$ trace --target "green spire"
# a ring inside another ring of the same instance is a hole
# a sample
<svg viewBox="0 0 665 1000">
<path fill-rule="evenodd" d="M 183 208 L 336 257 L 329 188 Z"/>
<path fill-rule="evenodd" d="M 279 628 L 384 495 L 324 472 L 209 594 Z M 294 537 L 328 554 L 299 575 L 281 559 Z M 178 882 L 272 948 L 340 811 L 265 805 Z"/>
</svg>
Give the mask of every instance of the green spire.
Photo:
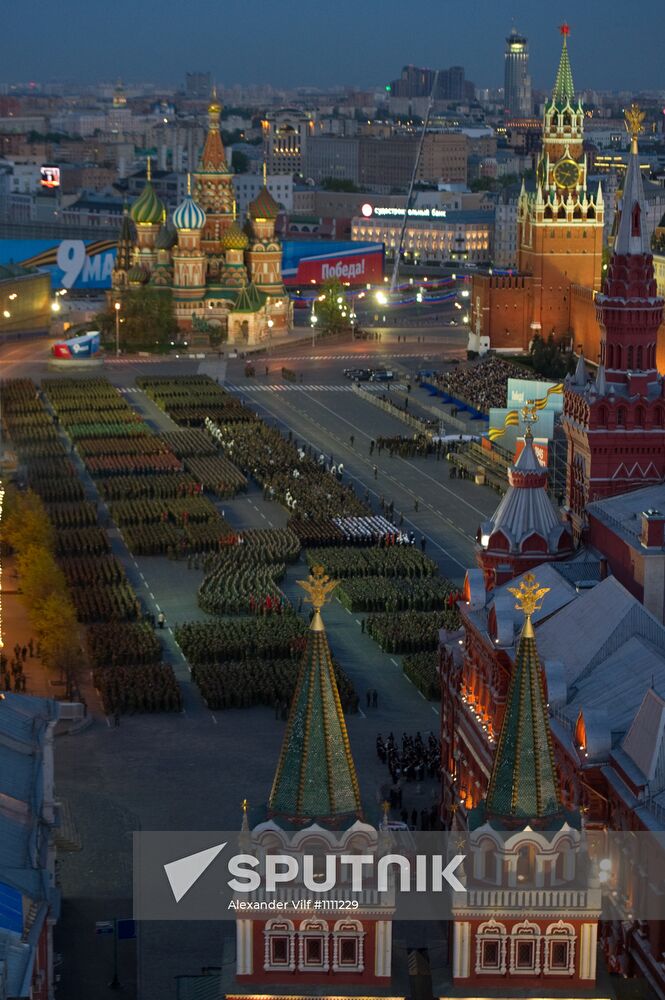
<svg viewBox="0 0 665 1000">
<path fill-rule="evenodd" d="M 490 818 L 533 820 L 557 816 L 562 810 L 554 759 L 542 670 L 538 656 L 531 616 L 540 606 L 539 602 L 550 588 L 539 588 L 532 574 L 526 574 L 519 589 L 509 588 L 519 601 L 516 607 L 524 611 L 525 620 L 519 643 L 502 726 L 486 799 L 486 815 Z"/>
<path fill-rule="evenodd" d="M 568 103 L 573 107 L 574 95 L 574 89 L 572 73 L 569 58 L 567 46 L 567 36 L 571 32 L 567 24 L 563 24 L 560 28 L 563 39 L 561 55 L 553 92 L 552 99 L 553 103 L 559 108 L 564 108 Z"/>
<path fill-rule="evenodd" d="M 329 648 L 320 612 L 326 596 L 336 584 L 324 576 L 322 567 L 314 567 L 308 581 L 299 583 L 309 594 L 314 610 L 306 647 L 302 660 L 269 802 L 269 814 L 284 817 L 295 823 L 320 821 L 334 825 L 343 820 L 353 821 L 362 814 L 358 783 Z"/>
</svg>

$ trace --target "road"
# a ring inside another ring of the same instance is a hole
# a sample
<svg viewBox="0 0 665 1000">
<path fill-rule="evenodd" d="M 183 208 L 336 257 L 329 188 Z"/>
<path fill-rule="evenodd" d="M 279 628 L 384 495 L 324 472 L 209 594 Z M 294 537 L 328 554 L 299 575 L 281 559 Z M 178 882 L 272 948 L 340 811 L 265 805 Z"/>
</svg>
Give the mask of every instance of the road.
<svg viewBox="0 0 665 1000">
<path fill-rule="evenodd" d="M 131 834 L 138 829 L 235 830 L 239 825 L 243 798 L 254 808 L 267 800 L 285 724 L 268 708 L 210 712 L 189 677 L 188 669 L 167 628 L 163 646 L 186 695 L 183 714 L 125 717 L 118 728 L 109 727 L 92 692 L 86 694 L 94 720 L 88 731 L 56 741 L 56 793 L 68 801 L 83 841 L 82 852 L 59 855 L 63 899 L 62 918 L 56 930 L 56 949 L 63 954 L 61 995 L 73 1000 L 105 995 L 111 960 L 108 939 L 94 937 L 94 922 L 131 913 Z M 265 362 L 273 373 L 246 380 L 241 360 L 227 362 L 165 359 L 157 362 L 128 358 L 107 365 L 104 372 L 126 394 L 126 398 L 156 430 L 172 429 L 172 423 L 134 384 L 136 374 L 208 371 L 269 418 L 343 463 L 360 493 L 369 488 L 376 510 L 381 495 L 404 513 L 406 527 L 425 536 L 428 551 L 457 582 L 473 559 L 473 539 L 478 522 L 497 505 L 496 495 L 469 482 L 449 481 L 445 462 L 368 456 L 368 443 L 379 434 L 412 433 L 402 422 L 354 395 L 341 372 L 356 362 L 391 365 L 403 376 L 444 357 L 462 356 L 464 347 L 457 332 L 445 331 L 434 339 L 418 342 L 415 331 L 404 342 L 393 337 L 311 349 L 311 345 L 275 350 Z M 361 630 L 360 620 L 334 601 L 324 612 L 333 653 L 356 685 L 364 711 L 348 718 L 349 735 L 368 816 L 377 816 L 388 776 L 375 753 L 376 733 L 439 731 L 438 705 L 428 703 L 402 673 L 399 657 L 388 656 Z M 150 1000 L 175 998 L 175 976 L 232 961 L 232 924 L 141 924 L 138 955 L 133 943 L 121 943 L 121 970 L 126 996 Z M 164 608 L 168 625 L 203 615 L 195 601 L 201 573 L 165 559 L 134 559 L 114 531 L 112 544 L 147 608 Z M 33 341 L 0 347 L 0 378 L 42 377 L 55 374 L 48 366 L 48 341 Z M 284 524 L 285 512 L 252 487 L 248 494 L 222 503 L 229 523 L 241 527 Z M 438 789 L 432 784 L 408 791 L 407 807 L 429 808 Z M 280 390 L 282 363 L 302 373 L 304 382 L 287 391 Z M 290 597 L 306 571 L 302 561 L 289 570 L 284 589 Z M 378 708 L 364 710 L 364 694 L 369 688 L 378 690 Z"/>
</svg>

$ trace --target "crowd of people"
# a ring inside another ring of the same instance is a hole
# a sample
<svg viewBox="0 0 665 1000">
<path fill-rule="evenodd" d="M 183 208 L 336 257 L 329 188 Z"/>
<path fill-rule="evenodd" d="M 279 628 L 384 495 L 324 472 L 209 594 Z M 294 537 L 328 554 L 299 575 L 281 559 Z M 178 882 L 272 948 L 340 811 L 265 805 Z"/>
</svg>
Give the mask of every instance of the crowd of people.
<svg viewBox="0 0 665 1000">
<path fill-rule="evenodd" d="M 421 782 L 427 778 L 436 779 L 440 771 L 440 743 L 433 733 L 426 734 L 426 740 L 418 731 L 414 737 L 404 732 L 399 744 L 391 731 L 386 738 L 379 733 L 376 739 L 376 748 L 379 759 L 388 767 L 393 783 L 404 782 Z"/>
<path fill-rule="evenodd" d="M 45 380 L 39 392 L 30 380 L 13 380 L 2 386 L 3 408 L 8 431 L 19 458 L 18 486 L 30 486 L 43 500 L 47 516 L 54 529 L 55 554 L 79 621 L 85 628 L 85 650 L 106 711 L 115 715 L 124 711 L 179 710 L 180 694 L 171 665 L 160 664 L 161 648 L 151 624 L 139 621 L 147 615 L 128 581 L 120 562 L 110 554 L 110 543 L 96 504 L 86 499 L 71 456 L 76 451 L 93 474 L 96 460 L 111 458 L 122 466 L 126 459 L 143 463 L 145 456 L 167 456 L 170 470 L 158 487 L 152 470 L 150 487 L 137 490 L 140 474 L 130 476 L 134 495 L 150 502 L 162 492 L 191 501 L 189 477 L 182 491 L 172 478 L 181 475 L 180 464 L 162 443 L 155 445 L 147 428 L 114 387 L 102 379 L 73 379 Z M 125 465 L 123 475 L 112 479 L 127 486 L 131 467 Z M 127 498 L 119 489 L 114 495 Z M 19 670 L 15 684 L 21 685 Z"/>
<path fill-rule="evenodd" d="M 220 663 L 195 665 L 192 669 L 192 676 L 209 708 L 216 710 L 252 707 L 257 705 L 268 706 L 274 709 L 276 719 L 286 720 L 294 692 L 299 670 L 299 662 L 296 658 L 270 660 L 249 658 L 242 661 L 225 661 Z M 334 665 L 335 674 L 342 707 L 345 713 L 357 713 L 359 706 L 359 700 L 351 682 L 346 675 L 338 666 Z"/>
<path fill-rule="evenodd" d="M 438 460 L 446 450 L 445 443 L 431 435 L 416 432 L 411 436 L 406 435 L 380 436 L 376 438 L 375 446 L 379 456 L 385 449 L 391 458 L 396 455 L 402 458 L 425 457 L 433 454 Z"/>
<path fill-rule="evenodd" d="M 379 614 L 368 617 L 365 630 L 381 647 L 384 651 L 391 653 L 414 653 L 435 650 L 438 644 L 440 629 L 445 628 L 454 632 L 459 626 L 459 613 L 456 607 L 449 607 L 444 610 L 434 611 L 405 611 L 398 614 Z"/>
<path fill-rule="evenodd" d="M 506 406 L 508 378 L 530 378 L 538 381 L 542 378 L 498 357 L 489 357 L 474 364 L 464 365 L 437 375 L 435 379 L 436 385 L 450 395 L 472 406 L 486 415 L 491 407 L 501 408 Z"/>
</svg>

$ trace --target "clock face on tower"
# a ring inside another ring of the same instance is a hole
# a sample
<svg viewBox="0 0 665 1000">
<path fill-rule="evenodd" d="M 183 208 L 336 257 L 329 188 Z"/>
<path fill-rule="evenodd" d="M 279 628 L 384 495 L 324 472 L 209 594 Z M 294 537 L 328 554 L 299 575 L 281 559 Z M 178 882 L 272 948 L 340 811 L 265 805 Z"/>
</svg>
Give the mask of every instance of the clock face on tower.
<svg viewBox="0 0 665 1000">
<path fill-rule="evenodd" d="M 553 169 L 553 175 L 556 185 L 561 188 L 572 188 L 577 185 L 580 175 L 580 169 L 577 163 L 573 159 L 566 157 L 558 162 Z"/>
</svg>

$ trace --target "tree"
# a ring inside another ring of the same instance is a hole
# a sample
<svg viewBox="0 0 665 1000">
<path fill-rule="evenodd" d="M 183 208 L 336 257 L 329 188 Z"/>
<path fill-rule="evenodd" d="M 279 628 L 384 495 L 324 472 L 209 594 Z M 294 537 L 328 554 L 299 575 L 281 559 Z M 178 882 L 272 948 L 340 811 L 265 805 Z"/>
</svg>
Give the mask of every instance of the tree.
<svg viewBox="0 0 665 1000">
<path fill-rule="evenodd" d="M 561 378 L 570 372 L 573 361 L 572 356 L 564 352 L 564 346 L 562 341 L 556 341 L 552 333 L 545 341 L 541 335 L 534 336 L 530 349 L 533 371 L 551 378 Z"/>
<path fill-rule="evenodd" d="M 172 292 L 168 289 L 159 289 L 149 286 L 141 286 L 123 294 L 122 299 L 120 335 L 120 350 L 146 349 L 151 350 L 167 349 L 177 333 L 177 327 L 174 316 Z M 104 343 L 111 346 L 115 341 L 115 311 L 112 307 L 98 315 L 97 319 Z"/>
<path fill-rule="evenodd" d="M 321 187 L 325 190 L 333 192 L 341 192 L 356 193 L 360 190 L 352 180 L 345 178 L 338 178 L 326 177 L 321 183 Z"/>
<path fill-rule="evenodd" d="M 234 173 L 240 174 L 249 172 L 249 158 L 246 154 L 239 150 L 233 150 L 231 166 Z"/>
<path fill-rule="evenodd" d="M 316 313 L 320 329 L 329 332 L 336 332 L 348 326 L 348 317 L 343 314 L 347 311 L 346 300 L 346 289 L 338 279 L 331 279 L 322 286 L 322 291 L 316 304 Z"/>
</svg>

